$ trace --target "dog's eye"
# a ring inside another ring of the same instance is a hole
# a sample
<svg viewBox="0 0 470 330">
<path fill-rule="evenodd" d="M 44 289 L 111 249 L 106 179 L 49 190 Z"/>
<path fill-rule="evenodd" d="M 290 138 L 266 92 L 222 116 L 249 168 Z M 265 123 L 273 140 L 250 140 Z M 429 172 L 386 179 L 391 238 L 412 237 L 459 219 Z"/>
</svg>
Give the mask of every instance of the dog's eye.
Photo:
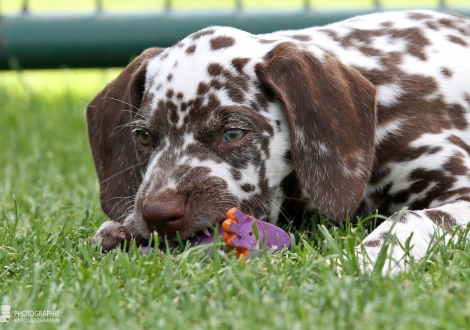
<svg viewBox="0 0 470 330">
<path fill-rule="evenodd" d="M 139 132 L 139 139 L 142 145 L 145 146 L 149 146 L 151 142 L 151 136 L 149 132 L 144 130 L 143 130 Z"/>
<path fill-rule="evenodd" d="M 234 128 L 227 130 L 224 134 L 222 138 L 222 142 L 234 142 L 238 141 L 244 137 L 246 135 L 247 131 L 242 129 Z"/>
</svg>

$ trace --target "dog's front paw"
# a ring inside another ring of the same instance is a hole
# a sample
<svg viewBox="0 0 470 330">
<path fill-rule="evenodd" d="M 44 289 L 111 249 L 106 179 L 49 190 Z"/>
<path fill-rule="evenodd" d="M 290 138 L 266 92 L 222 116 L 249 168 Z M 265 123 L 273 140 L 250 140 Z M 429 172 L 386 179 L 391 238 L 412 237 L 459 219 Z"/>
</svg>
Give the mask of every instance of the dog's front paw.
<svg viewBox="0 0 470 330">
<path fill-rule="evenodd" d="M 127 248 L 131 240 L 135 240 L 136 244 L 140 245 L 144 245 L 148 243 L 148 239 L 145 239 L 140 233 L 136 231 L 133 221 L 132 215 L 130 215 L 123 223 L 115 221 L 107 221 L 102 224 L 90 242 L 92 244 L 96 244 L 101 237 L 101 243 L 102 249 L 106 252 L 118 247 L 124 245 L 124 242 L 127 242 Z"/>
<path fill-rule="evenodd" d="M 122 223 L 115 221 L 105 221 L 99 228 L 94 236 L 89 243 L 96 244 L 101 238 L 101 244 L 103 251 L 109 251 L 119 246 L 126 241 L 126 235 L 122 228 Z"/>
</svg>

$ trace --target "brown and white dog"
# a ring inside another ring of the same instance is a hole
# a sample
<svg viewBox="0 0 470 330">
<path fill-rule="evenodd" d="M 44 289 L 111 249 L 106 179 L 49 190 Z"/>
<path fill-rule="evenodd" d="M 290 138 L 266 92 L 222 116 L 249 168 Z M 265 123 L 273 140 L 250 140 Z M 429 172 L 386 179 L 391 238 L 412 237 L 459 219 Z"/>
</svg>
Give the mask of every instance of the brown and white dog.
<svg viewBox="0 0 470 330">
<path fill-rule="evenodd" d="M 93 239 L 102 238 L 104 249 L 110 249 L 131 237 L 146 239 L 155 231 L 172 239 L 178 231 L 184 239 L 223 220 L 228 209 L 235 206 L 258 218 L 275 223 L 285 203 L 295 199 L 298 208 L 317 209 L 337 223 L 343 221 L 346 213 L 362 217 L 378 212 L 392 216 L 370 234 L 362 243 L 373 264 L 390 228 L 402 244 L 411 236 L 412 254 L 417 259 L 424 255 L 438 227 L 450 228 L 470 222 L 470 19 L 456 15 L 422 10 L 372 14 L 321 27 L 256 35 L 228 27 L 211 27 L 192 34 L 171 48 L 150 48 L 137 58 L 89 104 L 87 115 L 89 136 L 100 184 L 102 208 L 111 220 L 101 226 Z M 403 250 L 396 247 L 392 253 L 394 273 L 404 269 Z M 410 208 L 392 228 L 395 212 L 405 206 Z"/>
</svg>

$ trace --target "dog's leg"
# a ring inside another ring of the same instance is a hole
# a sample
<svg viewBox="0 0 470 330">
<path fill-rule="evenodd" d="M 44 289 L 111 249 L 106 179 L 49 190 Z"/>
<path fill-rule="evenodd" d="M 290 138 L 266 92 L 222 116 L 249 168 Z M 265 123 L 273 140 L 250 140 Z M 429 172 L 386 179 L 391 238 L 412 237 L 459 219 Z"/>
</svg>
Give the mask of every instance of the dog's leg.
<svg viewBox="0 0 470 330">
<path fill-rule="evenodd" d="M 370 234 L 365 238 L 361 245 L 355 248 L 358 253 L 358 257 L 364 270 L 372 270 L 377 262 L 383 245 L 388 238 L 390 244 L 387 253 L 387 259 L 382 271 L 383 274 L 397 274 L 402 271 L 407 269 L 407 264 L 406 259 L 411 256 L 418 260 L 425 256 L 433 239 L 437 238 L 445 231 L 451 230 L 458 226 L 466 226 L 470 219 L 470 202 L 464 201 L 458 201 L 435 208 L 413 211 L 397 212 L 379 226 Z M 449 231 L 443 239 L 447 242 L 451 237 Z"/>
</svg>

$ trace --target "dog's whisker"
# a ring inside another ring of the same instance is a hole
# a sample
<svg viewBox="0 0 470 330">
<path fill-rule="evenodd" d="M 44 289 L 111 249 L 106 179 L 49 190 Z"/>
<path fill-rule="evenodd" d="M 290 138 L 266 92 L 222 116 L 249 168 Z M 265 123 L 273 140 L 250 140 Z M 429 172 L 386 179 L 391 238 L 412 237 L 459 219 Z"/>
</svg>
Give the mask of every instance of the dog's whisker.
<svg viewBox="0 0 470 330">
<path fill-rule="evenodd" d="M 109 177 L 104 180 L 100 181 L 100 185 L 102 185 L 104 183 L 125 172 L 135 168 L 139 166 L 140 166 L 140 164 L 137 164 L 130 166 L 116 173 Z"/>
<path fill-rule="evenodd" d="M 110 97 L 103 97 L 100 99 L 109 99 L 115 101 L 117 101 L 132 107 L 133 108 L 137 110 L 139 110 L 139 108 L 128 102 L 126 102 L 122 100 L 116 98 Z"/>
<path fill-rule="evenodd" d="M 111 210 L 112 213 L 118 214 L 122 213 L 122 215 L 117 217 L 115 220 L 118 221 L 122 222 L 128 215 L 132 213 L 134 202 L 133 198 L 132 200 L 126 202 L 117 209 L 115 213 L 114 210 L 117 206 L 119 204 L 115 204 L 115 205 Z M 127 211 L 121 211 L 124 210 L 127 209 Z"/>
<path fill-rule="evenodd" d="M 309 200 L 305 199 L 295 198 L 286 196 L 286 197 L 283 198 L 285 199 L 299 201 L 307 203 L 310 202 Z"/>
</svg>

